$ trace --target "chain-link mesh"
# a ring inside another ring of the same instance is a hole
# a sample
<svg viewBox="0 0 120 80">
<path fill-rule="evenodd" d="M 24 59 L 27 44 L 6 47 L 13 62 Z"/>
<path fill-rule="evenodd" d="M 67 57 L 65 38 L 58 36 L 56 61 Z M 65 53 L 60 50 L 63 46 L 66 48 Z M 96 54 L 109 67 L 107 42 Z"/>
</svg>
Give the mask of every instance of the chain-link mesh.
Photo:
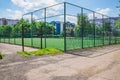
<svg viewBox="0 0 120 80">
<path fill-rule="evenodd" d="M 93 11 L 70 3 L 65 2 L 59 4 L 48 7 L 31 12 L 23 15 L 23 17 L 16 25 L 12 26 L 7 25 L 3 26 L 0 26 L 0 42 L 14 44 L 20 45 L 25 44 L 23 45 L 32 47 L 41 48 L 55 48 L 66 51 L 67 50 L 77 49 L 84 48 L 99 46 L 108 45 L 118 43 L 120 43 L 120 32 L 118 24 L 117 27 L 115 24 L 118 19 L 111 18 L 107 16 Z"/>
</svg>

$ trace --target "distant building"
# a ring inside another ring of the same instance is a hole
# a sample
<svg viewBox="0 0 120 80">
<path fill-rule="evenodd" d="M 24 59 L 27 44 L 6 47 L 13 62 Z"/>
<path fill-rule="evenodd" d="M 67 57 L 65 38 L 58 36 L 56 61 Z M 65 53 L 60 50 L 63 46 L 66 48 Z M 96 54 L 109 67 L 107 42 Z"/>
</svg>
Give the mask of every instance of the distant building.
<svg viewBox="0 0 120 80">
<path fill-rule="evenodd" d="M 55 26 L 56 32 L 57 35 L 61 34 L 64 30 L 64 22 L 57 21 L 53 21 L 49 23 L 52 24 Z M 66 22 L 66 33 L 70 34 L 71 32 L 72 30 L 73 32 L 73 28 L 75 27 L 75 24 L 70 22 Z"/>
<path fill-rule="evenodd" d="M 112 28 L 114 28 L 114 25 L 115 21 L 119 19 L 119 17 L 112 17 L 108 18 L 105 18 L 101 19 L 103 18 L 98 18 L 94 19 L 95 21 L 95 24 L 98 25 L 102 25 L 102 22 L 105 21 L 110 21 L 111 27 Z M 93 19 L 92 19 L 88 20 L 92 23 L 93 23 L 93 20 Z"/>
<path fill-rule="evenodd" d="M 20 20 L 8 19 L 4 18 L 0 18 L 0 25 L 13 25 L 18 24 L 16 23 Z"/>
</svg>

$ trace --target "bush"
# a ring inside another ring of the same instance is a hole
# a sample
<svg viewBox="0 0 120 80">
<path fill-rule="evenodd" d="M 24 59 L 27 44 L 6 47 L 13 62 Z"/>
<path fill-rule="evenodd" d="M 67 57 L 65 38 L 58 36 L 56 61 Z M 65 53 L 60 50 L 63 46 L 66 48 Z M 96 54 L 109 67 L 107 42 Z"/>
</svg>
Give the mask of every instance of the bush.
<svg viewBox="0 0 120 80">
<path fill-rule="evenodd" d="M 0 60 L 1 58 L 2 60 L 5 55 L 0 52 Z"/>
</svg>

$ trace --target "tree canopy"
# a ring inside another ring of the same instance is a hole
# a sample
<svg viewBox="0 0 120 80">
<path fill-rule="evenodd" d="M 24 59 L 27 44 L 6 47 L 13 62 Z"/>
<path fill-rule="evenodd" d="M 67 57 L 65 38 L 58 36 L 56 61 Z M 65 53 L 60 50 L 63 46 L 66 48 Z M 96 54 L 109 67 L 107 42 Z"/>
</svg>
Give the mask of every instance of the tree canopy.
<svg viewBox="0 0 120 80">
<path fill-rule="evenodd" d="M 42 28 L 43 32 L 42 30 L 43 34 L 48 34 L 48 35 L 56 33 L 55 32 L 55 26 L 51 24 L 48 23 L 44 24 L 46 23 L 41 21 L 35 22 L 36 21 L 30 22 L 27 20 L 22 19 L 15 25 L 6 25 L 0 26 L 0 36 L 3 37 L 16 37 L 14 36 L 19 37 L 21 37 L 22 29 L 22 24 L 24 27 L 24 34 L 25 32 L 24 36 L 26 37 L 30 37 L 35 35 L 39 37 L 40 36 L 40 32 L 41 26 Z"/>
</svg>

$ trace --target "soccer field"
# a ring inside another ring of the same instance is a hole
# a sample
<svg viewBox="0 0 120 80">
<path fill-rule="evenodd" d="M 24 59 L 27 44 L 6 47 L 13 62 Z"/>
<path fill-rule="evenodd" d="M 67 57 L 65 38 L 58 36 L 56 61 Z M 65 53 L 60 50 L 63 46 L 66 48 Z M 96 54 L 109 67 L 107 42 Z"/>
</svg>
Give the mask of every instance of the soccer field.
<svg viewBox="0 0 120 80">
<path fill-rule="evenodd" d="M 95 43 L 95 46 L 101 46 L 104 45 L 102 44 L 107 45 L 111 43 L 112 44 L 116 42 L 116 39 L 114 38 L 109 39 L 109 37 L 105 37 L 104 39 L 102 38 L 95 38 L 95 41 L 94 40 L 94 38 L 85 37 L 84 39 L 83 37 L 83 47 L 85 48 L 89 47 L 93 47 L 94 46 L 94 42 Z M 45 44 L 46 42 L 46 47 L 49 48 L 56 48 L 62 50 L 64 50 L 64 38 L 43 38 L 42 40 L 42 44 L 43 46 L 41 47 L 45 48 Z M 78 49 L 82 48 L 82 38 L 73 38 L 67 37 L 66 40 L 66 48 L 67 50 Z M 40 38 L 24 38 L 24 45 L 27 46 L 35 47 L 40 48 L 41 44 Z M 12 44 L 16 44 L 21 45 L 22 43 L 22 38 L 1 38 L 0 41 L 3 42 Z M 117 40 L 119 42 L 118 40 L 120 40 L 118 37 Z"/>
</svg>

